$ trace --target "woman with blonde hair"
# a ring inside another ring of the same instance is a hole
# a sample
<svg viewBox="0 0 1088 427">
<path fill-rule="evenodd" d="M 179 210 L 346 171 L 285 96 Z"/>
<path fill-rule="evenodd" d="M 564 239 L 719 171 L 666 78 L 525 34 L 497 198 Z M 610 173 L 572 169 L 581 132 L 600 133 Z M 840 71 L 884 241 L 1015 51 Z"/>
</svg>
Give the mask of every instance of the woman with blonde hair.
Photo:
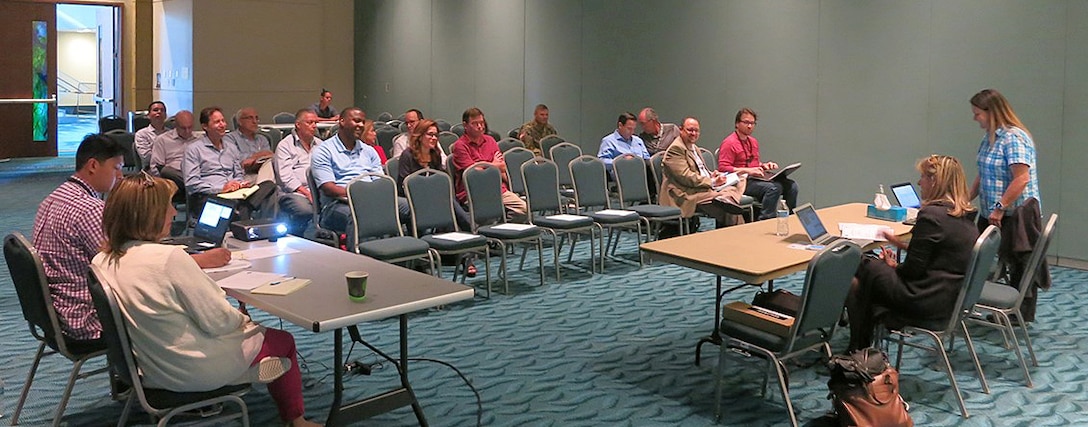
<svg viewBox="0 0 1088 427">
<path fill-rule="evenodd" d="M 248 316 L 231 307 L 222 289 L 179 246 L 158 243 L 169 234 L 171 222 L 176 212 L 170 201 L 177 187 L 172 181 L 150 176 L 146 172 L 127 177 L 116 186 L 107 200 L 103 216 L 103 227 L 107 239 L 101 251 L 92 261 L 115 294 L 122 309 L 133 349 L 138 357 L 145 386 L 180 392 L 198 392 L 214 390 L 226 385 L 253 382 L 265 382 L 277 406 L 282 420 L 292 426 L 317 426 L 304 418 L 301 378 L 297 363 L 294 339 L 289 333 L 274 329 L 267 329 L 251 321 Z"/>
<path fill-rule="evenodd" d="M 846 304 L 850 322 L 850 350 L 872 346 L 873 329 L 880 319 L 890 314 L 899 319 L 923 322 L 946 322 L 955 302 L 968 266 L 972 250 L 979 233 L 969 214 L 975 210 L 971 203 L 962 165 L 955 157 L 934 154 L 917 162 L 916 167 L 920 175 L 918 182 L 923 201 L 908 245 L 889 232 L 884 234 L 888 242 L 898 248 L 907 250 L 907 258 L 900 264 L 891 248 L 885 247 L 878 257 L 866 257 L 858 268 Z"/>
<path fill-rule="evenodd" d="M 388 159 L 384 149 L 378 144 L 375 123 L 373 120 L 366 120 L 364 123 L 364 128 L 362 137 L 362 141 L 373 148 L 377 153 L 381 161 L 382 166 L 386 164 Z"/>
</svg>

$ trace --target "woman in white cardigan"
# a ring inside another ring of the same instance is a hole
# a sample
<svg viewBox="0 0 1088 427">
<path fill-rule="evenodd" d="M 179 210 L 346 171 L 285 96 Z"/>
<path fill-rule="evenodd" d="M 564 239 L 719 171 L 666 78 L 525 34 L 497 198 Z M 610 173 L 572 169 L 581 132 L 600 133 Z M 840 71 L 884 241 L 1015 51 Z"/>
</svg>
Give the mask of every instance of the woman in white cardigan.
<svg viewBox="0 0 1088 427">
<path fill-rule="evenodd" d="M 177 188 L 173 182 L 141 173 L 126 178 L 110 193 L 103 216 L 103 228 L 107 238 L 102 251 L 92 261 L 115 292 L 147 387 L 183 392 L 209 391 L 226 385 L 258 381 L 268 383 L 268 389 L 276 403 L 282 420 L 292 426 L 317 426 L 305 419 L 300 373 L 298 368 L 293 337 L 287 332 L 262 327 L 231 306 L 224 293 L 179 246 L 158 243 L 169 231 L 175 212 L 170 199 Z"/>
</svg>

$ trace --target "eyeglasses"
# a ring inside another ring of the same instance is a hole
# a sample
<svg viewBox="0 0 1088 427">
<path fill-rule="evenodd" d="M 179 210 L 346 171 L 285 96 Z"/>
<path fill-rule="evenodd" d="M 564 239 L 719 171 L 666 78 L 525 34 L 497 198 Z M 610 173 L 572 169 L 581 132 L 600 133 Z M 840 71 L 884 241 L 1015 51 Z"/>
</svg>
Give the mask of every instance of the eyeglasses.
<svg viewBox="0 0 1088 427">
<path fill-rule="evenodd" d="M 751 126 L 755 126 L 757 123 L 756 121 L 752 121 L 742 120 L 740 123 Z"/>
<path fill-rule="evenodd" d="M 696 128 L 685 128 L 684 130 L 689 133 L 700 133 L 700 129 Z"/>
<path fill-rule="evenodd" d="M 436 132 L 428 132 L 424 134 L 427 137 L 432 138 L 436 138 L 438 137 L 438 133 Z"/>
</svg>

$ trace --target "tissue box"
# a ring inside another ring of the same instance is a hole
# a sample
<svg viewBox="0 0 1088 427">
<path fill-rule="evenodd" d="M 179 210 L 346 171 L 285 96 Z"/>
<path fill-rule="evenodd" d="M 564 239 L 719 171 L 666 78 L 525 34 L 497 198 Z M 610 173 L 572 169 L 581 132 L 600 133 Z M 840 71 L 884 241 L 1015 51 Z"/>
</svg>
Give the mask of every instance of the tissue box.
<svg viewBox="0 0 1088 427">
<path fill-rule="evenodd" d="M 878 210 L 874 205 L 870 204 L 867 208 L 867 217 L 889 221 L 897 222 L 901 222 L 905 220 L 907 216 L 907 209 L 899 206 L 894 206 L 885 211 Z"/>
</svg>

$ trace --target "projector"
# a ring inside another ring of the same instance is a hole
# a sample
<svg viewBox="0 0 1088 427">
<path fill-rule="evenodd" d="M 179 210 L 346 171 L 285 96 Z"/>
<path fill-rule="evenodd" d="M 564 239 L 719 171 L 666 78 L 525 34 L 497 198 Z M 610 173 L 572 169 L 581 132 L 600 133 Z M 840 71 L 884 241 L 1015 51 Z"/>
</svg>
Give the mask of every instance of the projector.
<svg viewBox="0 0 1088 427">
<path fill-rule="evenodd" d="M 273 241 L 287 234 L 287 227 L 284 223 L 266 219 L 260 220 L 234 221 L 229 225 L 234 238 L 247 242 L 252 241 L 269 239 Z"/>
</svg>

